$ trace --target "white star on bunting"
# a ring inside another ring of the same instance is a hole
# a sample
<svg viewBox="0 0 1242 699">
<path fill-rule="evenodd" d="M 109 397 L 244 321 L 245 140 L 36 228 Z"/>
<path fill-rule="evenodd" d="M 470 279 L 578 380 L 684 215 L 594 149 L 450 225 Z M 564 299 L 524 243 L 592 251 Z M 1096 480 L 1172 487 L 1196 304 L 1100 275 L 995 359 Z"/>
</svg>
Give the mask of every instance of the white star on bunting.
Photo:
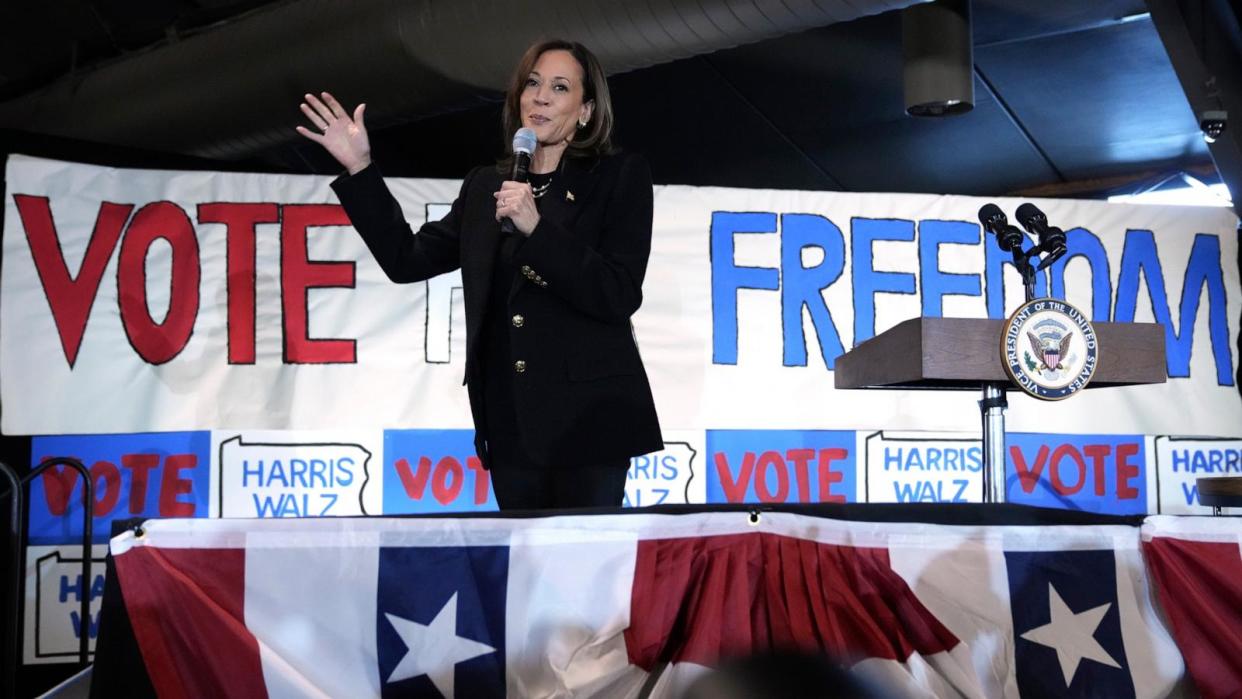
<svg viewBox="0 0 1242 699">
<path fill-rule="evenodd" d="M 1022 634 L 1021 638 L 1055 649 L 1068 689 L 1082 659 L 1089 659 L 1117 669 L 1121 667 L 1094 637 L 1094 633 L 1111 606 L 1111 602 L 1076 614 L 1067 606 L 1050 582 L 1049 586 L 1050 622 Z"/>
<path fill-rule="evenodd" d="M 456 632 L 457 604 L 457 593 L 454 593 L 428 626 L 386 613 L 386 617 L 409 650 L 386 680 L 390 683 L 425 674 L 447 699 L 454 699 L 455 664 L 496 651 L 491 646 L 458 636 Z"/>
</svg>

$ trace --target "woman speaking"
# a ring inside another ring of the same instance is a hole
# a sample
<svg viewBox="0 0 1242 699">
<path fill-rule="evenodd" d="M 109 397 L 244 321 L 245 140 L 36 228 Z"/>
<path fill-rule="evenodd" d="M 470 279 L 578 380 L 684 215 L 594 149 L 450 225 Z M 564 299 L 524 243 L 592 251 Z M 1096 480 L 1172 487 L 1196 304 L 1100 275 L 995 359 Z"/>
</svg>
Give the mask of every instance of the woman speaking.
<svg viewBox="0 0 1242 699">
<path fill-rule="evenodd" d="M 520 126 L 532 130 L 538 142 L 531 159 L 529 182 L 510 181 L 515 154 L 511 145 L 500 164 L 477 167 L 467 174 L 449 214 L 413 233 L 371 159 L 362 103 L 350 115 L 330 94 L 306 95 L 301 109 L 318 130 L 297 126 L 298 132 L 321 145 L 348 171 L 331 184 L 355 227 L 390 280 L 400 283 L 416 282 L 461 268 L 467 328 L 466 383 L 475 427 L 475 445 L 502 509 L 620 506 L 630 457 L 664 447 L 650 390 L 629 320 L 640 305 L 651 240 L 652 187 L 649 169 L 641 156 L 612 153 L 613 113 L 605 76 L 595 56 L 579 43 L 556 40 L 537 43 L 524 53 L 506 95 L 502 121 L 507 141 Z"/>
</svg>

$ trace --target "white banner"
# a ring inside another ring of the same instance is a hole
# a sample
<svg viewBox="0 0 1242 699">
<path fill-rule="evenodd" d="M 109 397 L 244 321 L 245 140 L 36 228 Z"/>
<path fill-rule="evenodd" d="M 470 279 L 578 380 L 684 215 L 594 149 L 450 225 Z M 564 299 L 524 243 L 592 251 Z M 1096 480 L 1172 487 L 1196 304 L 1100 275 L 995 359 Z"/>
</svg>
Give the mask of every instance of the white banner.
<svg viewBox="0 0 1242 699">
<path fill-rule="evenodd" d="M 7 161 L 0 316 L 0 429 L 7 434 L 71 434 L 195 430 L 335 430 L 468 428 L 471 423 L 462 379 L 464 336 L 459 274 L 406 286 L 390 284 L 346 221 L 324 177 L 116 169 L 14 156 Z M 636 330 L 664 429 L 864 429 L 978 432 L 976 392 L 836 391 L 831 366 L 843 351 L 907 318 L 923 315 L 1003 318 L 1023 300 L 1019 275 L 975 219 L 983 199 L 957 196 L 866 194 L 657 186 L 653 248 Z M 1234 384 L 1240 298 L 1236 218 L 1228 210 L 1037 199 L 1051 222 L 1067 230 L 1071 253 L 1040 278 L 1037 291 L 1065 297 L 1093 319 L 1166 323 L 1169 381 L 1163 385 L 1091 390 L 1062 403 L 1046 404 L 1012 393 L 1008 429 L 1015 432 L 1166 434 L 1242 437 L 1242 401 Z M 411 225 L 439 216 L 459 185 L 444 180 L 390 179 Z M 996 202 L 1011 213 L 1019 199 Z"/>
</svg>

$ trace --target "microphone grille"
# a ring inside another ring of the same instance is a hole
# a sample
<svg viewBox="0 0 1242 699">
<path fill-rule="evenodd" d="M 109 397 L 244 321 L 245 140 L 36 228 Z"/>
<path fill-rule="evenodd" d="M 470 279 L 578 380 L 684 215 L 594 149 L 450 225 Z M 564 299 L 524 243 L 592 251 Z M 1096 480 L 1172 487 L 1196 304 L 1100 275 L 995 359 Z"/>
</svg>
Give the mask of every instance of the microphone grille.
<svg viewBox="0 0 1242 699">
<path fill-rule="evenodd" d="M 512 146 L 514 153 L 521 152 L 531 154 L 535 151 L 537 144 L 537 138 L 535 132 L 529 128 L 520 128 L 515 133 L 513 139 Z"/>
<path fill-rule="evenodd" d="M 989 227 L 993 221 L 1004 221 L 1006 218 L 1002 210 L 995 204 L 989 203 L 982 206 L 978 213 L 979 220 L 983 224 L 985 228 Z"/>
<path fill-rule="evenodd" d="M 1025 227 L 1032 219 L 1045 217 L 1043 212 L 1033 204 L 1028 202 L 1019 206 L 1015 212 L 1018 219 Z"/>
</svg>

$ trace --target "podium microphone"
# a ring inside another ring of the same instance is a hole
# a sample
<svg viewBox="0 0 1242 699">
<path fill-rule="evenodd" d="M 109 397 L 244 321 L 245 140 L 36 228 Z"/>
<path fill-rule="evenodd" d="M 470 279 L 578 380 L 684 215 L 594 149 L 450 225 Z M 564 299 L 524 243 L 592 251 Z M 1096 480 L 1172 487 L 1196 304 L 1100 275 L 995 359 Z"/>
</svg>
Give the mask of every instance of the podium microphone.
<svg viewBox="0 0 1242 699">
<path fill-rule="evenodd" d="M 1062 229 L 1048 225 L 1047 218 L 1043 212 L 1032 203 L 1024 203 L 1018 207 L 1015 213 L 1021 226 L 1039 238 L 1039 249 L 1047 255 L 1037 268 L 1042 270 L 1065 254 L 1067 250 L 1066 235 Z"/>
<path fill-rule="evenodd" d="M 514 155 L 514 160 L 510 180 L 522 183 L 529 182 L 529 170 L 534 152 L 537 146 L 537 138 L 535 132 L 529 128 L 520 128 L 515 132 L 512 143 L 512 148 Z M 502 219 L 500 227 L 502 232 L 506 234 L 514 234 L 516 229 L 511 219 L 506 217 Z"/>
<path fill-rule="evenodd" d="M 1009 224 L 1006 216 L 997 205 L 988 202 L 979 211 L 979 220 L 985 231 L 989 232 L 996 236 L 998 245 L 1002 251 L 1011 252 L 1016 249 L 1020 252 L 1023 239 L 1023 234 L 1018 228 Z"/>
</svg>

